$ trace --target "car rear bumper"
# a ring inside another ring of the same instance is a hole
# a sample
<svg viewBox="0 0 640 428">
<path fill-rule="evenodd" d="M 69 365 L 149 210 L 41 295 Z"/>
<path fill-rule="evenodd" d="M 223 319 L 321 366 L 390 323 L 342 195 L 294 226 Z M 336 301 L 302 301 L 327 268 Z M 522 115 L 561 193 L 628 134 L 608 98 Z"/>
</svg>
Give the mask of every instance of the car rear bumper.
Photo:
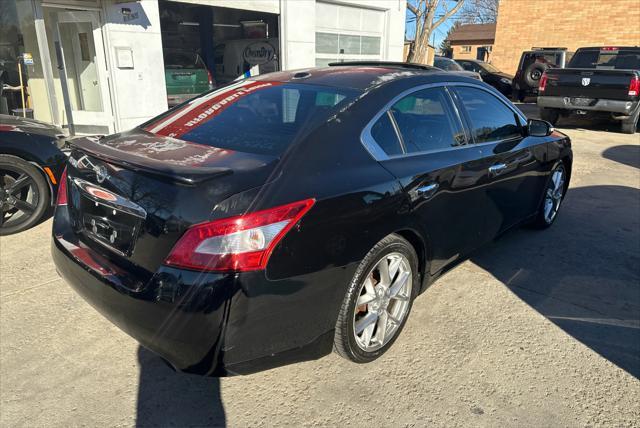
<svg viewBox="0 0 640 428">
<path fill-rule="evenodd" d="M 108 258 L 76 239 L 64 216 L 56 213 L 52 241 L 52 256 L 58 272 L 74 290 L 104 316 L 147 348 L 159 355 L 177 370 L 201 375 L 220 376 L 251 373 L 291 363 L 319 358 L 331 352 L 333 341 L 333 332 L 340 300 L 344 292 L 340 287 L 333 287 L 333 293 L 326 293 L 327 289 L 319 284 L 332 284 L 353 272 L 349 269 L 338 268 L 294 278 L 275 281 L 268 280 L 262 271 L 231 275 L 195 272 L 162 267 L 140 288 L 126 282 L 131 275 L 109 262 Z"/>
<path fill-rule="evenodd" d="M 547 96 L 538 96 L 537 101 L 538 107 L 559 109 L 593 111 L 608 112 L 624 115 L 631 115 L 639 103 L 636 101 L 627 101 L 600 99 L 596 100 L 592 105 L 577 105 L 573 103 L 571 97 Z"/>
</svg>

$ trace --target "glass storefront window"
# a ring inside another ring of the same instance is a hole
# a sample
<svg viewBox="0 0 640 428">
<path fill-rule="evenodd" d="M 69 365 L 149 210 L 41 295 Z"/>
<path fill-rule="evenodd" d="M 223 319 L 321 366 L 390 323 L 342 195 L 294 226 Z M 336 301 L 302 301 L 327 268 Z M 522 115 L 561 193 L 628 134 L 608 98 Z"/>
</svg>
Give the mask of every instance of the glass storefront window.
<svg viewBox="0 0 640 428">
<path fill-rule="evenodd" d="M 21 63 L 22 85 L 24 93 L 24 108 L 37 119 L 48 122 L 52 121 L 47 92 L 45 87 L 42 68 L 42 63 L 38 48 L 32 2 L 28 0 L 1 0 L 0 5 L 0 84 L 0 114 L 20 114 L 23 107 L 22 95 L 20 89 L 20 75 L 18 63 Z M 26 54 L 27 60 L 23 60 Z"/>
</svg>

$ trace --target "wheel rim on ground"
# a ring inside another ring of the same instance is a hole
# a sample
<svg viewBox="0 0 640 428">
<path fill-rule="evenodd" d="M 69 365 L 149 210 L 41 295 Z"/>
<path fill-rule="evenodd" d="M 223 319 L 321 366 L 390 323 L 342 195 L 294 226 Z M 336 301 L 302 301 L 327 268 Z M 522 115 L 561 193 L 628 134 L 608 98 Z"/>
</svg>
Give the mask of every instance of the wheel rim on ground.
<svg viewBox="0 0 640 428">
<path fill-rule="evenodd" d="M 5 166 L 0 170 L 0 228 L 3 229 L 17 227 L 27 222 L 31 219 L 37 208 L 40 197 L 36 183 L 30 175 L 16 168 L 12 168 Z"/>
<path fill-rule="evenodd" d="M 395 252 L 384 256 L 371 270 L 363 280 L 354 313 L 353 328 L 357 345 L 364 351 L 371 352 L 381 348 L 388 343 L 398 332 L 402 323 L 408 312 L 411 297 L 413 276 L 410 262 L 403 254 Z"/>
<path fill-rule="evenodd" d="M 544 210 L 544 219 L 548 224 L 552 223 L 558 213 L 564 192 L 565 178 L 565 171 L 563 166 L 558 166 L 553 172 L 545 193 Z"/>
</svg>

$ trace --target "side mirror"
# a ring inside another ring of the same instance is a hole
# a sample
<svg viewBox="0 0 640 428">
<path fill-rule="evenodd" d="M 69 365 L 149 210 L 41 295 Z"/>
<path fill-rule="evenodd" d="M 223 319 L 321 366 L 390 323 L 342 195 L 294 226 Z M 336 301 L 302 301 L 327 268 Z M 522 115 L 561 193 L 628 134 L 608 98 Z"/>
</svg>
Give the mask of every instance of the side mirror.
<svg viewBox="0 0 640 428">
<path fill-rule="evenodd" d="M 527 131 L 529 136 L 542 137 L 551 135 L 554 131 L 552 124 L 548 122 L 543 120 L 533 119 L 529 119 L 527 123 Z"/>
</svg>

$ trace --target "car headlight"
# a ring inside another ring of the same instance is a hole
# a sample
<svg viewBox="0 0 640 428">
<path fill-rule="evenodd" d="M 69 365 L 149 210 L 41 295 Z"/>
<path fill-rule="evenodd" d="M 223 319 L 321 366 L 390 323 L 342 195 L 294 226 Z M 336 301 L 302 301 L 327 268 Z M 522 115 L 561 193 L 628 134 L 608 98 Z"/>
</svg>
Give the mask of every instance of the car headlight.
<svg viewBox="0 0 640 428">
<path fill-rule="evenodd" d="M 511 85 L 512 83 L 512 81 L 510 79 L 506 78 L 501 78 L 500 81 L 501 82 L 507 85 Z"/>
</svg>

